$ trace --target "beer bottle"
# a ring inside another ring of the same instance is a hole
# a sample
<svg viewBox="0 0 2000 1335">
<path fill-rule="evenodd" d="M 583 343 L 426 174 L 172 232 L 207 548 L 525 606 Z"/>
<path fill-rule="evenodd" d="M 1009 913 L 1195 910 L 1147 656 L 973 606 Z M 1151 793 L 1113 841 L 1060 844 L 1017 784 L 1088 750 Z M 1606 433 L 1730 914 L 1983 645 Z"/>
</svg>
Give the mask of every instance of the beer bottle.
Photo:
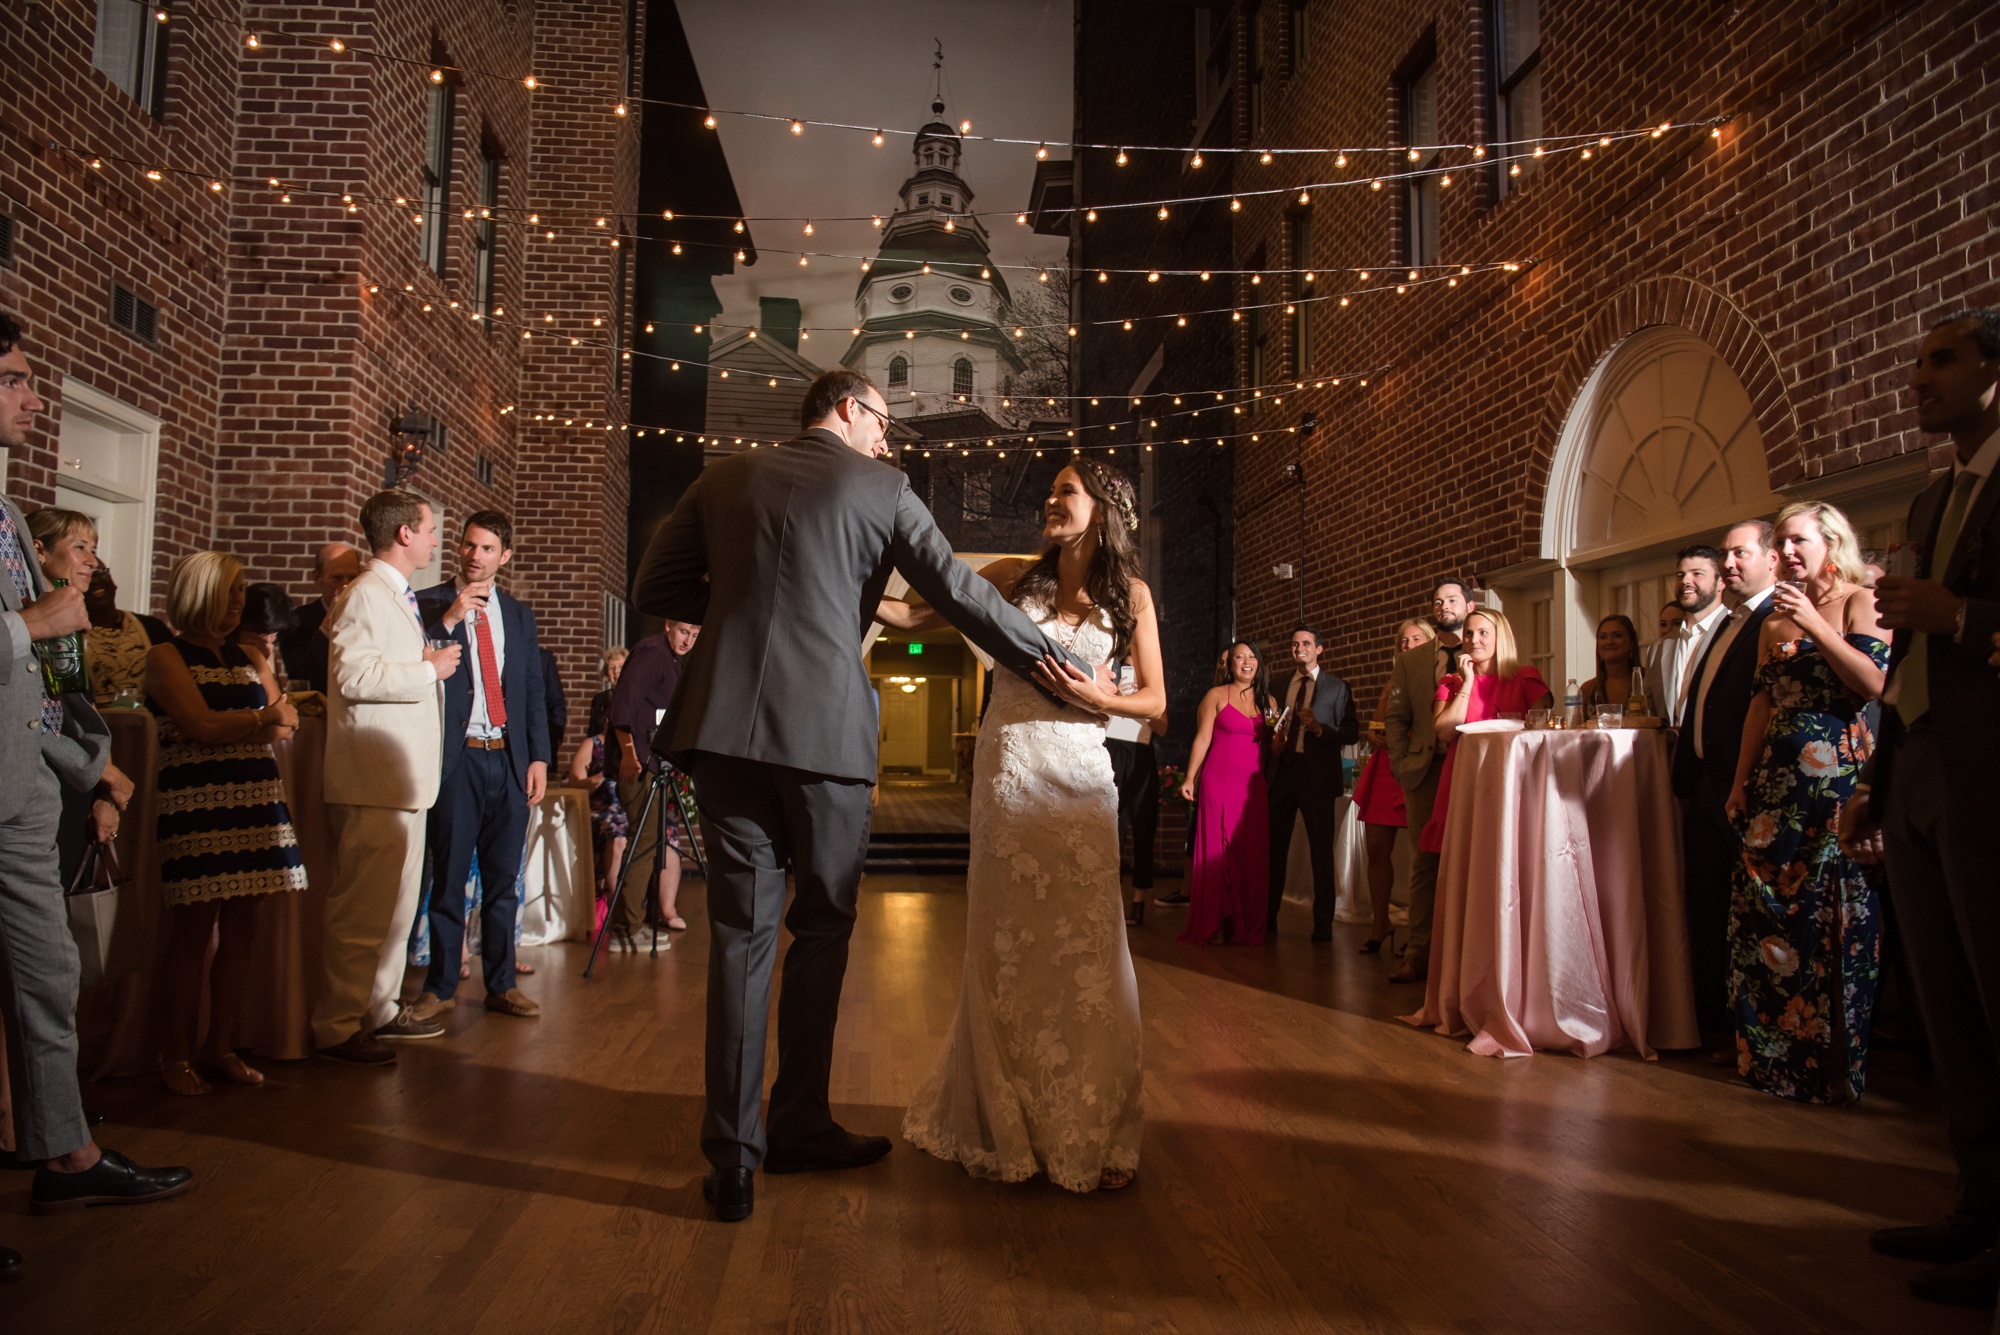
<svg viewBox="0 0 2000 1335">
<path fill-rule="evenodd" d="M 54 696 L 75 693 L 90 695 L 91 689 L 85 653 L 85 632 L 79 631 L 65 635 L 35 641 L 33 647 L 40 664 L 47 691 Z M 54 588 L 66 587 L 68 580 L 58 579 L 52 581 Z"/>
</svg>

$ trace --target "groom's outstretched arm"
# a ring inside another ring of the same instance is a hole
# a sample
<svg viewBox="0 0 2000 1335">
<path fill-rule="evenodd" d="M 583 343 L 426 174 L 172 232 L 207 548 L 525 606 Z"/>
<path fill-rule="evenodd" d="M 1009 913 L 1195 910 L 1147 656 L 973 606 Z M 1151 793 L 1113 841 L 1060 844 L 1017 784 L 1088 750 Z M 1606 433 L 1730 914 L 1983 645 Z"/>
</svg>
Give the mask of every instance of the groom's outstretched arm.
<svg viewBox="0 0 2000 1335">
<path fill-rule="evenodd" d="M 993 585 L 956 560 L 928 510 L 917 500 L 905 479 L 899 494 L 890 555 L 896 568 L 932 608 L 994 659 L 996 665 L 1032 681 L 1032 670 L 1045 654 L 1068 660 L 1087 676 L 1095 668 L 1061 649 L 1019 609 L 1004 599 Z"/>
<path fill-rule="evenodd" d="M 710 591 L 706 545 L 700 514 L 701 478 L 687 488 L 671 516 L 656 529 L 635 575 L 631 602 L 642 612 L 673 621 L 695 624 L 704 622 Z"/>
</svg>

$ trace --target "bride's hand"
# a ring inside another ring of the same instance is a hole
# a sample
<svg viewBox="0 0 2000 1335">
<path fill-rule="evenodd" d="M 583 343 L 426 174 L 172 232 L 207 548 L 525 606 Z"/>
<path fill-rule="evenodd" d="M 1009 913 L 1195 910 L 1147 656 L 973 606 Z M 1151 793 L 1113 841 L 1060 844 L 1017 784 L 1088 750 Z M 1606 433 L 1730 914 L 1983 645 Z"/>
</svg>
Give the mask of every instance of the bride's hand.
<svg viewBox="0 0 2000 1335">
<path fill-rule="evenodd" d="M 1066 660 L 1059 661 L 1051 655 L 1046 655 L 1034 670 L 1036 681 L 1062 701 L 1100 715 L 1108 714 L 1106 695 L 1099 691 L 1092 678 L 1078 670 Z"/>
</svg>

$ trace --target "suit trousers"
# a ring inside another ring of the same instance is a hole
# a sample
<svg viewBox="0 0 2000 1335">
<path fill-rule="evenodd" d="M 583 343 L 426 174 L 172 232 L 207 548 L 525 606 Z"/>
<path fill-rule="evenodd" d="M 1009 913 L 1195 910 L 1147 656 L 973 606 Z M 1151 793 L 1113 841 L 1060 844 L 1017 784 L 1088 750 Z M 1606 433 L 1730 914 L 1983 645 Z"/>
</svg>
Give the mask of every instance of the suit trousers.
<svg viewBox="0 0 2000 1335">
<path fill-rule="evenodd" d="M 2000 830 L 1993 817 L 1990 776 L 1955 774 L 1926 718 L 1902 738 L 1882 821 L 1890 885 L 1919 1007 L 1944 1095 L 1947 1131 L 1958 1169 L 1957 1209 L 1992 1217 L 2000 1214 L 2000 897 L 1994 896 L 1994 868 L 2000 865 Z"/>
<path fill-rule="evenodd" d="M 390 1022 L 398 1010 L 408 958 L 408 940 L 421 895 L 425 824 L 425 811 L 328 803 L 327 811 L 337 850 L 337 874 L 326 899 L 322 986 L 311 1015 L 315 1045 L 321 1047 L 337 1046 L 359 1030 L 378 1028 Z M 512 919 L 508 918 L 507 935 L 511 941 Z"/>
<path fill-rule="evenodd" d="M 455 996 L 465 935 L 466 886 L 476 851 L 481 885 L 481 938 L 484 985 L 488 995 L 501 995 L 516 986 L 514 931 L 518 902 L 517 885 L 524 859 L 529 813 L 526 794 L 515 775 L 507 752 L 468 749 L 451 776 L 443 781 L 437 803 L 428 814 L 428 832 L 433 878 L 428 914 L 431 948 L 424 988 L 442 1000 Z"/>
<path fill-rule="evenodd" d="M 16 1150 L 26 1161 L 48 1160 L 81 1148 L 92 1139 L 83 1116 L 77 1069 L 78 1054 L 75 1021 L 81 962 L 70 932 L 57 869 L 56 842 L 61 803 L 58 781 L 47 767 L 39 762 L 15 781 L 29 788 L 10 817 L 0 822 L 0 1020 L 4 1020 Z"/>
<path fill-rule="evenodd" d="M 1416 787 L 1404 789 L 1407 827 L 1411 833 L 1410 892 L 1404 962 L 1427 961 L 1430 949 L 1440 855 L 1417 847 L 1421 833 L 1433 814 L 1441 776 L 1443 755 L 1436 754 Z"/>
<path fill-rule="evenodd" d="M 1340 792 L 1315 783 L 1301 755 L 1283 754 L 1275 759 L 1268 788 L 1269 816 L 1269 894 L 1267 931 L 1274 931 L 1282 902 L 1290 850 L 1299 814 L 1303 815 L 1313 880 L 1312 924 L 1315 932 L 1331 931 L 1336 904 L 1337 892 L 1333 854 Z"/>
<path fill-rule="evenodd" d="M 1132 882 L 1135 889 L 1152 888 L 1155 872 L 1155 849 L 1159 803 L 1158 768 L 1154 745 L 1107 738 L 1106 746 L 1111 758 L 1119 808 L 1118 820 L 1121 830 L 1129 824 L 1133 843 Z"/>
<path fill-rule="evenodd" d="M 779 1070 L 771 1091 L 770 1138 L 796 1144 L 833 1127 L 828 1094 L 834 1033 L 872 813 L 869 784 L 714 753 L 696 753 L 691 759 L 709 868 L 707 884 L 710 942 L 705 1073 L 707 1102 L 701 1137 L 704 1154 L 716 1168 L 755 1167 L 767 1152 L 766 1125 L 760 1114 L 771 983 L 780 915 L 792 937 L 784 962 L 778 1021 Z M 796 883 L 790 911 L 785 912 L 787 864 Z"/>
<path fill-rule="evenodd" d="M 1684 903 L 1697 1022 L 1707 1040 L 1721 1039 L 1734 1032 L 1728 990 L 1729 918 L 1734 871 L 1743 853 L 1740 837 L 1723 810 L 1726 792 L 1718 793 L 1705 775 L 1683 807 Z"/>
</svg>

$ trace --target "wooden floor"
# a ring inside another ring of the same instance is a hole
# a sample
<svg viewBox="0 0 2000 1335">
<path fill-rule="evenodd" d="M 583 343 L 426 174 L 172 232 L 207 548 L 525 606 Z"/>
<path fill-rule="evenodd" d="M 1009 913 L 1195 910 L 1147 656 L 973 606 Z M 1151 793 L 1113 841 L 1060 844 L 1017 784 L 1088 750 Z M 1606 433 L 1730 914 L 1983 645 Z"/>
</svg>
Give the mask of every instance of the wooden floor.
<svg viewBox="0 0 2000 1335">
<path fill-rule="evenodd" d="M 984 1184 L 901 1143 L 885 1163 L 845 1174 L 757 1179 L 757 1214 L 739 1226 L 712 1223 L 698 1194 L 703 928 L 698 882 L 682 902 L 694 927 L 659 959 L 616 955 L 587 983 L 576 945 L 530 951 L 546 1019 L 518 1022 L 461 1005 L 445 1040 L 407 1046 L 393 1071 L 272 1064 L 267 1087 L 175 1101 L 144 1079 L 91 1088 L 88 1097 L 111 1117 L 100 1138 L 143 1162 L 195 1165 L 198 1187 L 177 1202 L 45 1219 L 26 1215 L 27 1175 L 0 1182 L 0 1240 L 28 1254 L 27 1277 L 0 1289 L 0 1331 L 17 1332 L 915 1331 L 1985 1332 L 1986 1314 L 1919 1304 L 1903 1288 L 1914 1267 L 1871 1255 L 1869 1228 L 1941 1215 L 1952 1184 L 1933 1099 L 1914 1086 L 1906 1058 L 1884 1057 L 1864 1105 L 1843 1111 L 1793 1106 L 1747 1091 L 1699 1060 L 1484 1060 L 1391 1018 L 1417 999 L 1380 981 L 1387 965 L 1355 954 L 1361 928 L 1314 948 L 1291 907 L 1275 947 L 1202 950 L 1173 943 L 1179 921 L 1163 910 L 1134 937 L 1146 1027 L 1148 1122 L 1139 1182 L 1123 1194 L 1074 1197 L 1044 1184 Z M 892 1134 L 951 1017 L 963 937 L 964 897 L 873 879 L 866 889 L 842 1014 L 833 1099 L 851 1128 Z"/>
</svg>

